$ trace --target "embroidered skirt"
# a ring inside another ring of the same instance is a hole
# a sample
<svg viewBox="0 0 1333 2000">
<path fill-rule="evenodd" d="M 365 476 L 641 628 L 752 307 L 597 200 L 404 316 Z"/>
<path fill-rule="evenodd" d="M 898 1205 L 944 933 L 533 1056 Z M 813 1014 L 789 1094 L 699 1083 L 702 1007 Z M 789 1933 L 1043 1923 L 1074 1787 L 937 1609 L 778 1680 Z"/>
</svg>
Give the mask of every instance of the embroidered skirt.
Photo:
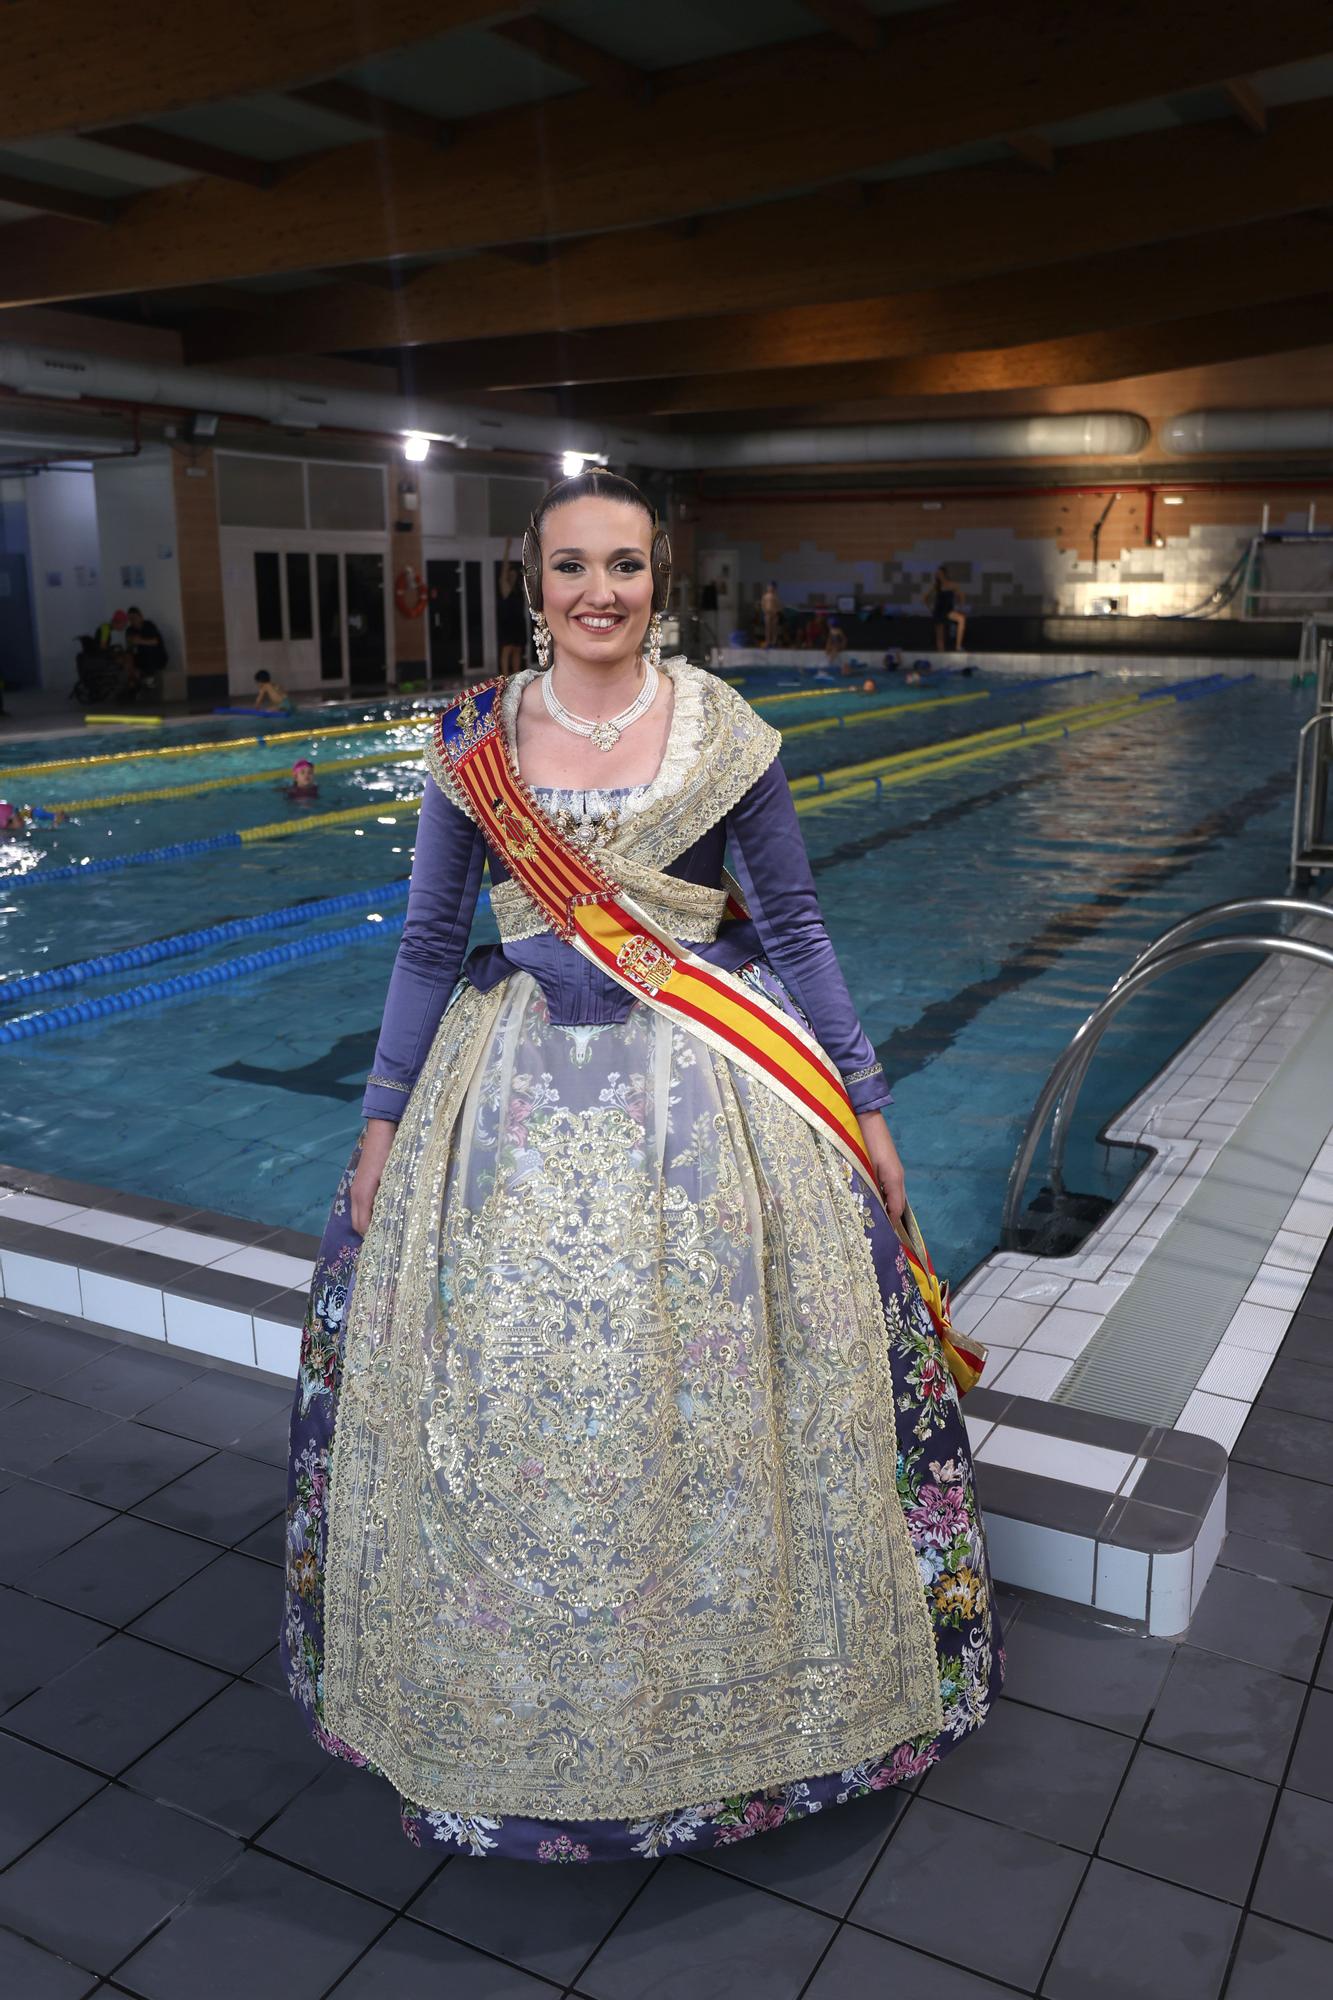
<svg viewBox="0 0 1333 2000">
<path fill-rule="evenodd" d="M 292 1695 L 326 1750 L 379 1771 L 399 1790 L 407 1836 L 469 1852 L 554 1862 L 645 1857 L 736 1840 L 917 1777 L 984 1721 L 1002 1683 L 1003 1655 L 965 1431 L 952 1382 L 890 1226 L 826 1143 L 769 1090 L 645 1004 L 618 1025 L 555 1026 L 532 977 L 518 973 L 487 995 L 459 985 L 401 1123 L 364 1246 L 349 1224 L 351 1161 L 339 1187 L 315 1269 L 293 1414 L 282 1653 Z M 755 962 L 741 975 L 801 1019 L 770 968 Z"/>
</svg>

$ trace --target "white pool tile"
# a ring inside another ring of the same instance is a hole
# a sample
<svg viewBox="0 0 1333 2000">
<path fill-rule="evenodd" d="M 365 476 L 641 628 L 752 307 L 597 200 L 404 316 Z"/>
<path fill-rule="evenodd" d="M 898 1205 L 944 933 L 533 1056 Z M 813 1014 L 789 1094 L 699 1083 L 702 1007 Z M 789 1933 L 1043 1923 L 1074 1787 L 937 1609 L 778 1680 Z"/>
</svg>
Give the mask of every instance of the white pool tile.
<svg viewBox="0 0 1333 2000">
<path fill-rule="evenodd" d="M 1198 1389 L 1206 1393 L 1253 1401 L 1271 1365 L 1272 1357 L 1268 1354 L 1237 1346 L 1222 1345 L 1214 1354 L 1198 1381 Z"/>
<path fill-rule="evenodd" d="M 253 1319 L 256 1366 L 295 1381 L 298 1370 L 301 1336 L 299 1328 L 263 1318 L 256 1313 Z"/>
<path fill-rule="evenodd" d="M 992 1345 L 982 1342 L 986 1347 L 986 1362 L 981 1385 L 988 1389 L 995 1387 L 1001 1371 L 1013 1357 L 1017 1350 L 998 1344 Z"/>
<path fill-rule="evenodd" d="M 1325 1239 L 1311 1235 L 1303 1235 L 1291 1229 L 1279 1230 L 1265 1262 L 1308 1274 L 1312 1272 L 1322 1253 Z"/>
<path fill-rule="evenodd" d="M 165 1227 L 151 1230 L 137 1239 L 134 1246 L 136 1250 L 198 1266 L 212 1265 L 235 1251 L 236 1246 L 223 1240 L 177 1228 Z"/>
<path fill-rule="evenodd" d="M 1308 1282 L 1306 1275 L 1277 1265 L 1264 1264 L 1245 1294 L 1247 1300 L 1286 1311 L 1290 1317 L 1300 1303 Z"/>
<path fill-rule="evenodd" d="M 80 1211 L 80 1204 L 59 1202 L 46 1197 L 0 1190 L 0 1218 L 10 1222 L 53 1227 L 61 1220 Z"/>
<path fill-rule="evenodd" d="M 1070 1363 L 1064 1358 L 1024 1348 L 1014 1355 L 994 1377 L 987 1376 L 987 1386 L 1002 1388 L 1013 1394 L 1021 1394 L 1047 1401 L 1068 1373 Z"/>
<path fill-rule="evenodd" d="M 218 1271 L 236 1274 L 278 1287 L 302 1290 L 309 1289 L 314 1269 L 313 1261 L 257 1247 L 245 1247 L 223 1257 L 212 1267 Z"/>
<path fill-rule="evenodd" d="M 1183 1633 L 1188 1626 L 1192 1605 L 1193 1549 L 1187 1549 L 1178 1553 L 1153 1555 L 1151 1563 L 1148 1616 L 1148 1631 L 1151 1636 L 1174 1637 Z"/>
<path fill-rule="evenodd" d="M 976 1455 L 979 1464 L 993 1464 L 1114 1494 L 1134 1466 L 1133 1455 L 1065 1438 L 1053 1437 L 1011 1426 L 1007 1422 L 997 1425 Z"/>
<path fill-rule="evenodd" d="M 1246 1300 L 1240 1305 L 1224 1333 L 1222 1345 L 1248 1350 L 1270 1357 L 1276 1354 L 1290 1325 L 1290 1317 L 1285 1310 L 1265 1306 Z"/>
<path fill-rule="evenodd" d="M 1227 1481 L 1225 1475 L 1206 1516 L 1195 1544 L 1191 1590 L 1191 1612 L 1197 1607 L 1201 1594 L 1216 1563 L 1226 1533 Z"/>
<path fill-rule="evenodd" d="M 994 1427 L 993 1421 L 970 1415 L 964 1410 L 963 1415 L 970 1446 L 974 1457 Z"/>
<path fill-rule="evenodd" d="M 151 1231 L 155 1225 L 117 1212 L 81 1208 L 72 1212 L 52 1224 L 53 1228 L 70 1234 L 81 1240 L 119 1245 L 129 1244 Z M 0 1217 L 6 1212 L 0 1208 Z"/>
<path fill-rule="evenodd" d="M 1147 1553 L 1103 1544 L 1097 1547 L 1094 1603 L 1098 1608 L 1120 1616 L 1141 1620 L 1146 1618 L 1149 1559 Z"/>
<path fill-rule="evenodd" d="M 1070 1279 L 1043 1273 L 1038 1269 L 1014 1277 L 1007 1285 L 1006 1296 L 1020 1301 L 1049 1307 L 1055 1303 L 1068 1288 Z"/>
<path fill-rule="evenodd" d="M 985 1519 L 990 1564 L 996 1579 L 1022 1589 L 1029 1589 L 1083 1603 L 1092 1603 L 1095 1545 L 1089 1538 L 1000 1515 L 986 1514 Z"/>
<path fill-rule="evenodd" d="M 1175 1428 L 1193 1434 L 1211 1438 L 1230 1453 L 1248 1417 L 1251 1406 L 1249 1402 L 1196 1390 L 1190 1397 L 1176 1422 Z"/>
<path fill-rule="evenodd" d="M 1136 1487 L 1148 1462 L 1145 1458 L 1135 1458 L 1124 1480 L 1118 1490 L 1119 1494 L 1123 1497 L 1131 1496 Z"/>
<path fill-rule="evenodd" d="M 78 1270 L 74 1265 L 55 1262 L 6 1249 L 0 1252 L 5 1295 L 7 1299 L 77 1316 L 83 1315 Z"/>
<path fill-rule="evenodd" d="M 1047 1309 L 1044 1305 L 1025 1303 L 1005 1297 L 994 1301 L 978 1329 L 980 1337 L 984 1340 L 992 1336 L 1003 1344 L 1015 1347 L 1021 1346 L 1040 1323 Z"/>
<path fill-rule="evenodd" d="M 1117 1279 L 1108 1274 L 1095 1283 L 1079 1282 L 1072 1285 L 1062 1302 L 1065 1307 L 1074 1310 L 1093 1312 L 1103 1316 L 1110 1311 L 1126 1288 L 1128 1281 Z"/>
<path fill-rule="evenodd" d="M 1293 1202 L 1285 1219 L 1284 1227 L 1294 1232 L 1316 1236 L 1323 1244 L 1333 1232 L 1333 1204 L 1301 1196 Z"/>
<path fill-rule="evenodd" d="M 1026 1343 L 1025 1352 L 1035 1351 L 1074 1359 L 1081 1354 L 1102 1325 L 1102 1315 L 1080 1312 L 1061 1305 L 1051 1309 Z"/>
<path fill-rule="evenodd" d="M 95 1323 L 156 1340 L 165 1340 L 165 1328 L 163 1294 L 157 1288 L 83 1269 L 80 1275 L 82 1296 L 82 1316 Z"/>
<path fill-rule="evenodd" d="M 182 1349 L 251 1366 L 255 1366 L 255 1345 L 251 1316 L 230 1309 L 166 1294 L 165 1299 L 165 1317 L 168 1344 Z"/>
<path fill-rule="evenodd" d="M 960 1333 L 980 1335 L 981 1324 L 997 1300 L 991 1297 L 976 1293 L 969 1286 L 963 1295 L 952 1302 L 950 1315 L 951 1323 Z"/>
<path fill-rule="evenodd" d="M 1135 1276 L 1157 1247 L 1156 1239 L 1141 1235 L 1117 1251 L 1110 1275 L 1114 1278 Z"/>
</svg>

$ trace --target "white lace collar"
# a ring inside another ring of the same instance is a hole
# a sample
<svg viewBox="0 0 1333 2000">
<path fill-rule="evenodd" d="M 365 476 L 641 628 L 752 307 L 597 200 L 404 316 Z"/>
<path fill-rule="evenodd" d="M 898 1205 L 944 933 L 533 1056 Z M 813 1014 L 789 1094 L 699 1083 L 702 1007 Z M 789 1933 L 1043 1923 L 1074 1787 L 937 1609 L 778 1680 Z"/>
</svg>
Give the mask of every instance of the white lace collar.
<svg viewBox="0 0 1333 2000">
<path fill-rule="evenodd" d="M 698 761 L 705 728 L 702 681 L 700 673 L 682 655 L 661 662 L 661 671 L 670 678 L 673 688 L 673 712 L 657 775 L 648 784 L 629 788 L 621 806 L 621 820 L 639 815 L 678 793 Z M 517 716 L 523 690 L 542 670 L 531 667 L 508 679 L 501 695 L 501 713 L 511 770 L 520 778 L 517 750 Z"/>
</svg>

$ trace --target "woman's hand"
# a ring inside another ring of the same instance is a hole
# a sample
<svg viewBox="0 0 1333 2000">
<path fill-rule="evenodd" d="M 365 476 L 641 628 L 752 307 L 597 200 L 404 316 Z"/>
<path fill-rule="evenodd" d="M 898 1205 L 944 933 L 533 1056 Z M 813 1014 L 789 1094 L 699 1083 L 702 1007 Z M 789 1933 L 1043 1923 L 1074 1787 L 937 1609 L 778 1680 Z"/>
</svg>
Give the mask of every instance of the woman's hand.
<svg viewBox="0 0 1333 2000">
<path fill-rule="evenodd" d="M 890 1217 L 896 1222 L 901 1219 L 906 1203 L 904 1171 L 894 1142 L 881 1112 L 876 1110 L 858 1118 L 863 1139 Z"/>
<path fill-rule="evenodd" d="M 394 1121 L 371 1118 L 367 1122 L 363 1136 L 361 1154 L 351 1185 L 350 1200 L 352 1228 L 364 1238 L 369 1228 L 377 1192 L 397 1128 Z"/>
</svg>

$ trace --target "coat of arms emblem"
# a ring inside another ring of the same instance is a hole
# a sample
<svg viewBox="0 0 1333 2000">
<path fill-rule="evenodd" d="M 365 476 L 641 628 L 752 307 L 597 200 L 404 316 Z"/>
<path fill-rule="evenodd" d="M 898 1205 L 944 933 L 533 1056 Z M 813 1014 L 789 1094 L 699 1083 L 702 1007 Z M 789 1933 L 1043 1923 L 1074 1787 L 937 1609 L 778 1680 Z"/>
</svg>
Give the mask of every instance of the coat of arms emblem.
<svg viewBox="0 0 1333 2000">
<path fill-rule="evenodd" d="M 616 965 L 628 979 L 654 993 L 668 981 L 677 963 L 676 959 L 654 939 L 647 935 L 637 934 L 627 939 L 617 951 Z"/>
</svg>

